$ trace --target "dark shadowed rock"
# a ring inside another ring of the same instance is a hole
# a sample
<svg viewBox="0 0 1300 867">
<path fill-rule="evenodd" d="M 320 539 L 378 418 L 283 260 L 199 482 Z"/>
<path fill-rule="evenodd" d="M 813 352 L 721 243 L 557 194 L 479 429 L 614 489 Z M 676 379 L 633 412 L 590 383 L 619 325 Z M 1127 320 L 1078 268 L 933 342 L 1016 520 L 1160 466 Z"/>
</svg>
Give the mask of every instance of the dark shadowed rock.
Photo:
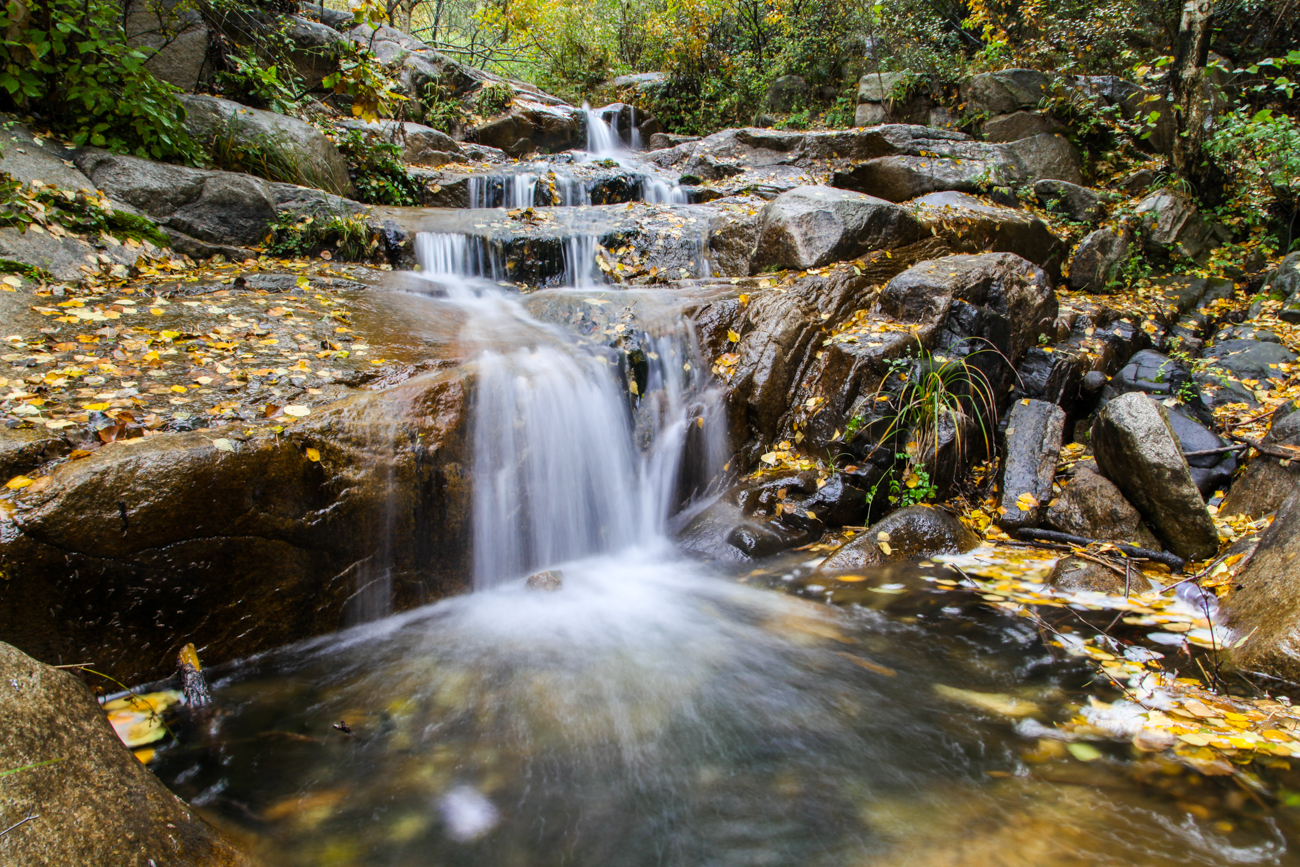
<svg viewBox="0 0 1300 867">
<path fill-rule="evenodd" d="M 1227 623 L 1241 642 L 1232 649 L 1232 658 L 1237 664 L 1250 670 L 1259 670 L 1293 680 L 1300 679 L 1300 490 L 1293 490 L 1278 509 L 1273 522 L 1261 538 L 1256 550 L 1236 577 L 1237 591 L 1229 596 L 1224 607 Z"/>
<path fill-rule="evenodd" d="M 1287 366 L 1294 364 L 1299 356 L 1278 342 L 1254 339 L 1231 339 L 1217 341 L 1203 352 L 1203 356 L 1210 362 L 1213 368 L 1226 373 L 1231 378 L 1239 382 L 1250 380 L 1255 382 L 1254 388 L 1266 387 L 1271 379 L 1280 384 L 1288 378 Z"/>
<path fill-rule="evenodd" d="M 1243 472 L 1235 481 L 1221 505 L 1220 512 L 1224 515 L 1243 514 L 1255 520 L 1276 510 L 1296 488 L 1300 481 L 1300 461 L 1287 461 L 1284 467 L 1282 459 L 1257 453 L 1247 464 Z M 1300 446 L 1300 412 L 1293 401 L 1275 411 L 1270 429 L 1263 439 L 1267 445 Z"/>
<path fill-rule="evenodd" d="M 1038 218 L 1027 212 L 989 203 L 963 193 L 941 192 L 924 196 L 910 203 L 922 225 L 947 241 L 952 248 L 960 252 L 977 253 L 1001 252 L 1012 253 L 1037 265 L 1052 275 L 1058 275 L 1066 252 L 1065 244 Z"/>
<path fill-rule="evenodd" d="M 1070 263 L 1069 272 L 1069 284 L 1072 289 L 1097 293 L 1109 291 L 1120 278 L 1122 269 L 1132 254 L 1132 235 L 1126 230 L 1103 228 L 1088 234 L 1079 244 Z"/>
<path fill-rule="evenodd" d="M 902 509 L 873 524 L 857 538 L 840 547 L 817 568 L 819 573 L 842 572 L 868 568 L 886 563 L 919 560 L 937 555 L 962 553 L 979 546 L 979 539 L 951 513 L 936 507 L 917 505 Z"/>
<path fill-rule="evenodd" d="M 1200 261 L 1217 245 L 1214 235 L 1191 200 L 1170 190 L 1160 190 L 1145 199 L 1137 205 L 1136 210 L 1146 235 L 1149 248 L 1171 257 Z"/>
<path fill-rule="evenodd" d="M 340 33 L 328 24 L 297 16 L 289 16 L 284 26 L 284 36 L 291 44 L 290 59 L 308 90 L 319 90 L 325 77 L 338 69 L 338 62 L 335 47 L 340 40 Z"/>
<path fill-rule="evenodd" d="M 982 130 L 985 140 L 991 142 L 1012 142 L 1040 135 L 1060 132 L 1062 128 L 1060 123 L 1039 111 L 1027 111 L 1023 110 L 1006 114 L 993 116 L 984 121 Z"/>
<path fill-rule="evenodd" d="M 44 462 L 67 454 L 72 449 L 66 440 L 43 428 L 13 429 L 0 427 L 0 478 L 7 480 L 17 475 L 26 473 Z"/>
<path fill-rule="evenodd" d="M 1009 253 L 987 253 L 982 255 L 957 255 L 920 263 L 892 280 L 881 292 L 879 302 L 883 312 L 903 321 L 918 322 L 930 319 L 953 299 L 984 307 L 1006 319 L 1008 359 L 1017 364 L 1030 345 L 1037 343 L 1039 334 L 1052 332 L 1058 303 L 1050 281 L 1044 271 L 1020 257 Z"/>
<path fill-rule="evenodd" d="M 1025 399 L 1013 403 L 1007 426 L 1001 483 L 1002 493 L 998 523 L 1009 532 L 1021 528 L 1038 526 L 1051 498 L 1054 476 L 1064 433 L 1065 413 L 1057 406 L 1042 401 Z"/>
<path fill-rule="evenodd" d="M 1111 397 L 1132 392 L 1139 392 L 1164 397 L 1173 396 L 1185 390 L 1190 381 L 1190 373 L 1185 365 L 1155 350 L 1148 349 L 1135 353 L 1123 367 L 1111 378 L 1106 390 L 1106 396 Z"/>
<path fill-rule="evenodd" d="M 5 734 L 0 741 L 0 766 L 6 773 L 0 803 L 6 827 L 29 815 L 38 816 L 0 837 L 0 858 L 11 867 L 48 867 L 52 865 L 87 865 L 227 867 L 250 864 L 247 858 L 163 785 L 119 740 L 89 690 L 68 672 L 47 667 L 9 645 L 0 642 L 0 692 Z"/>
<path fill-rule="evenodd" d="M 1137 508 L 1171 552 L 1190 561 L 1212 557 L 1218 551 L 1218 534 L 1205 502 L 1195 484 L 1163 407 L 1144 394 L 1131 393 L 1115 398 L 1105 406 L 1094 421 L 1091 437 L 1097 462 L 1103 474 L 1113 482 Z"/>
<path fill-rule="evenodd" d="M 276 181 L 289 181 L 346 197 L 355 197 L 355 191 L 348 174 L 347 163 L 334 145 L 320 130 L 302 120 L 273 112 L 253 109 L 231 101 L 209 96 L 190 95 L 181 98 L 186 110 L 186 129 L 194 139 L 210 147 L 216 144 L 241 151 L 273 153 L 278 165 L 292 168 L 295 178 L 275 177 Z"/>
<path fill-rule="evenodd" d="M 1109 542 L 1125 543 L 1154 550 L 1160 549 L 1159 541 L 1145 524 L 1139 512 L 1132 506 L 1113 482 L 1098 473 L 1095 462 L 1076 464 L 1073 476 L 1064 486 L 1061 493 L 1050 503 L 1045 519 L 1047 526 L 1062 532 Z"/>
<path fill-rule="evenodd" d="M 794 111 L 804 106 L 809 97 L 811 90 L 807 82 L 802 76 L 794 75 L 786 75 L 775 79 L 769 88 L 766 96 L 765 103 L 768 109 L 777 112 L 785 113 Z"/>
<path fill-rule="evenodd" d="M 517 158 L 533 151 L 555 152 L 582 145 L 585 140 L 585 126 L 581 114 L 571 107 L 545 104 L 531 99 L 520 98 L 515 100 L 503 114 L 465 131 L 465 140 L 500 149 Z"/>
<path fill-rule="evenodd" d="M 1035 197 L 1044 208 L 1059 213 L 1076 222 L 1092 223 L 1100 219 L 1105 213 L 1099 196 L 1094 190 L 1066 181 L 1045 179 L 1035 182 L 1034 187 Z"/>
<path fill-rule="evenodd" d="M 1287 255 L 1280 263 L 1268 288 L 1270 294 L 1283 297 L 1286 301 L 1278 314 L 1279 318 L 1292 323 L 1300 323 L 1300 251 Z"/>
<path fill-rule="evenodd" d="M 1203 454 L 1227 446 L 1225 441 L 1181 407 L 1166 408 L 1166 415 L 1187 461 L 1192 478 L 1201 494 L 1208 500 L 1216 490 L 1226 489 L 1232 480 L 1237 468 L 1237 460 L 1233 452 Z M 1188 453 L 1198 453 L 1187 457 Z"/>
<path fill-rule="evenodd" d="M 1043 72 L 1030 69 L 1006 69 L 998 71 L 971 75 L 961 84 L 960 92 L 969 112 L 990 115 L 1002 115 L 1026 109 L 1036 109 L 1039 103 L 1049 92 L 1049 80 Z"/>
<path fill-rule="evenodd" d="M 758 243 L 751 269 L 755 274 L 767 267 L 807 269 L 858 256 L 868 251 L 902 246 L 921 240 L 921 227 L 906 209 L 878 198 L 824 186 L 798 188 L 782 194 L 763 208 Z"/>
</svg>

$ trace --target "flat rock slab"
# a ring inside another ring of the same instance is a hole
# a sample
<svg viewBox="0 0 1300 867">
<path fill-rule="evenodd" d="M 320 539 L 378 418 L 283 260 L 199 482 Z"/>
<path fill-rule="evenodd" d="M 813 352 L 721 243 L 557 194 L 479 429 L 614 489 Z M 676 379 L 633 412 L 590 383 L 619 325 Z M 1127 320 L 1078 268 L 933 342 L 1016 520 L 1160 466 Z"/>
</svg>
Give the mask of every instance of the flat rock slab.
<svg viewBox="0 0 1300 867">
<path fill-rule="evenodd" d="M 1146 395 L 1134 392 L 1114 399 L 1098 414 L 1092 429 L 1092 443 L 1099 467 L 1138 509 L 1172 553 L 1189 560 L 1199 560 L 1214 556 L 1218 550 L 1218 534 L 1205 502 L 1195 484 L 1176 437 L 1162 407 Z"/>
<path fill-rule="evenodd" d="M 1026 399 L 1016 402 L 1012 407 L 1006 431 L 1005 457 L 1003 461 L 1002 484 L 999 524 L 1008 531 L 1039 525 L 1051 498 L 1053 481 L 1064 433 L 1065 413 L 1060 407 L 1043 401 Z"/>
<path fill-rule="evenodd" d="M 29 814 L 38 817 L 8 831 L 0 840 L 0 860 L 10 867 L 48 867 L 52 865 L 110 865 L 129 867 L 184 864 L 193 867 L 237 867 L 251 863 L 234 846 L 172 793 L 123 746 L 87 688 L 68 672 L 49 668 L 9 645 L 0 642 L 0 703 L 4 708 L 4 738 L 0 740 L 0 767 L 6 771 L 0 802 L 6 827 Z"/>
</svg>

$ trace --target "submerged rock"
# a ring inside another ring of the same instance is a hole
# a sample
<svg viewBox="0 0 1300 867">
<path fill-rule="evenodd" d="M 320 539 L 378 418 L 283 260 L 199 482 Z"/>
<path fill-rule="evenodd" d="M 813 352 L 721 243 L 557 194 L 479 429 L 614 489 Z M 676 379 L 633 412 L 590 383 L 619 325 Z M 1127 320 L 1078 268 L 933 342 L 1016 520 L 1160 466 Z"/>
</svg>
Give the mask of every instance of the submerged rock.
<svg viewBox="0 0 1300 867">
<path fill-rule="evenodd" d="M 31 815 L 31 820 L 9 829 L 0 841 L 0 854 L 9 867 L 48 867 L 52 865 L 186 865 L 190 867 L 241 867 L 250 863 L 232 844 L 174 795 L 122 744 L 87 688 L 68 672 L 47 667 L 9 645 L 0 642 L 0 692 L 4 708 L 4 738 L 0 740 L 0 766 L 6 774 L 0 799 L 6 827 Z"/>
<path fill-rule="evenodd" d="M 1212 518 L 1193 480 L 1174 433 L 1162 407 L 1146 395 L 1131 393 L 1112 400 L 1097 416 L 1092 429 L 1092 442 L 1099 467 L 1139 510 L 1171 552 L 1190 561 L 1212 557 L 1218 550 L 1218 535 Z"/>
<path fill-rule="evenodd" d="M 886 563 L 925 559 L 936 555 L 962 553 L 978 546 L 979 539 L 952 514 L 940 508 L 923 505 L 914 505 L 897 511 L 867 528 L 860 536 L 837 549 L 817 568 L 820 573 L 840 572 L 868 568 Z"/>
</svg>

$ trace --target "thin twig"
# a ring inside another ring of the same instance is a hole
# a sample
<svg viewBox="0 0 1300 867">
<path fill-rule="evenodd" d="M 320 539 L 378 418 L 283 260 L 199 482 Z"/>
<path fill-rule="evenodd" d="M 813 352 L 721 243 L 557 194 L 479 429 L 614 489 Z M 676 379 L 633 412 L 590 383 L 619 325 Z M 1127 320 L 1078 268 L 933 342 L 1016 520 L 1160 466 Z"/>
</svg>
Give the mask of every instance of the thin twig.
<svg viewBox="0 0 1300 867">
<path fill-rule="evenodd" d="M 39 814 L 31 814 L 29 810 L 29 815 L 22 820 L 7 828 L 0 832 L 0 838 L 12 831 L 26 823 L 34 819 L 40 818 Z"/>
</svg>

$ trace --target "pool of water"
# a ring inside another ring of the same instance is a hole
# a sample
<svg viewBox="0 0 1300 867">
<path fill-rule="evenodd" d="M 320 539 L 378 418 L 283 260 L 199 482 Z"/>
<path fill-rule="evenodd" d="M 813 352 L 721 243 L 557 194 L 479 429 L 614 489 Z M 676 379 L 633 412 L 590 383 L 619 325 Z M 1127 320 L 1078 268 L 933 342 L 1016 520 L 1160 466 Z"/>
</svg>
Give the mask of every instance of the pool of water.
<svg viewBox="0 0 1300 867">
<path fill-rule="evenodd" d="M 161 753 L 153 767 L 176 792 L 243 837 L 265 865 L 720 865 L 1202 865 L 1295 863 L 1290 819 L 1233 776 L 1209 778 L 1121 743 L 1102 746 L 1100 759 L 1080 761 L 1045 733 L 1095 687 L 1087 665 L 1055 658 L 1032 624 L 933 583 L 939 567 L 894 569 L 869 576 L 880 601 L 837 608 L 762 587 L 678 557 L 666 545 L 566 563 L 562 590 L 542 593 L 514 582 L 224 668 L 215 682 L 216 714 L 183 727 L 180 744 Z"/>
</svg>

